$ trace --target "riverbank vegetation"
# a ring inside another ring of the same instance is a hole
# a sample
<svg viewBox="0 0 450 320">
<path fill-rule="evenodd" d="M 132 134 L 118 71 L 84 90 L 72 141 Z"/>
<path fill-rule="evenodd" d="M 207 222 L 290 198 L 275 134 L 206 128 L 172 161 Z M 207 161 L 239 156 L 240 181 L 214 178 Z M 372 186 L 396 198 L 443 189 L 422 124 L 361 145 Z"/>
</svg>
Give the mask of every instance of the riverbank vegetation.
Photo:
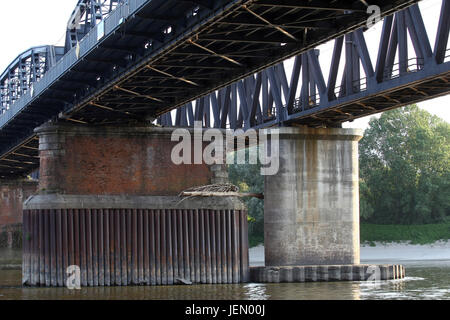
<svg viewBox="0 0 450 320">
<path fill-rule="evenodd" d="M 378 118 L 372 118 L 359 145 L 360 161 L 360 194 L 361 242 L 388 241 L 410 241 L 414 243 L 430 243 L 437 240 L 450 238 L 450 124 L 414 105 L 385 112 Z M 259 173 L 260 165 L 241 164 L 228 166 L 230 181 L 240 187 L 241 192 L 264 192 L 263 178 Z M 249 218 L 249 235 L 250 247 L 263 242 L 264 223 L 263 218 L 263 201 L 254 198 L 244 200 L 248 206 Z M 253 149 L 244 152 L 257 152 Z"/>
<path fill-rule="evenodd" d="M 412 225 L 385 225 L 361 223 L 360 228 L 360 238 L 362 244 L 367 244 L 374 245 L 375 242 L 397 242 L 410 241 L 411 244 L 430 244 L 440 240 L 450 241 L 450 221 L 445 222 L 434 224 Z"/>
<path fill-rule="evenodd" d="M 372 118 L 359 144 L 360 162 L 360 207 L 361 221 L 378 224 L 434 224 L 443 222 L 450 215 L 450 124 L 413 105 L 408 107 L 393 110 L 383 113 L 378 119 Z"/>
</svg>

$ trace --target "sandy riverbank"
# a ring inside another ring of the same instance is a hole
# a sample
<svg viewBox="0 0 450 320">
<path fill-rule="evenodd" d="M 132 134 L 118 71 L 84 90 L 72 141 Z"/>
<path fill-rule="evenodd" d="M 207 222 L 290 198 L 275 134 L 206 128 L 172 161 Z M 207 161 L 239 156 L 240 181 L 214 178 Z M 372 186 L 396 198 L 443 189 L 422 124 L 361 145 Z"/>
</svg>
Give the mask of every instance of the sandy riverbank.
<svg viewBox="0 0 450 320">
<path fill-rule="evenodd" d="M 450 260 L 450 241 L 439 241 L 435 243 L 424 245 L 413 245 L 406 243 L 375 243 L 377 246 L 361 245 L 360 258 L 361 256 L 361 263 L 380 261 L 395 261 L 399 262 L 406 261 L 445 260 Z M 256 247 L 250 248 L 249 253 L 250 265 L 254 266 L 259 265 L 264 265 L 264 247 L 261 245 Z"/>
<path fill-rule="evenodd" d="M 413 245 L 406 243 L 375 243 L 377 246 L 361 245 L 360 253 L 361 263 L 387 262 L 403 263 L 409 261 L 421 261 L 444 260 L 450 260 L 450 241 L 440 241 L 432 244 L 422 245 Z M 16 266 L 20 266 L 21 260 L 21 250 L 0 249 L 0 265 L 4 267 Z M 250 266 L 264 265 L 264 247 L 260 245 L 256 247 L 250 248 L 249 252 Z"/>
</svg>

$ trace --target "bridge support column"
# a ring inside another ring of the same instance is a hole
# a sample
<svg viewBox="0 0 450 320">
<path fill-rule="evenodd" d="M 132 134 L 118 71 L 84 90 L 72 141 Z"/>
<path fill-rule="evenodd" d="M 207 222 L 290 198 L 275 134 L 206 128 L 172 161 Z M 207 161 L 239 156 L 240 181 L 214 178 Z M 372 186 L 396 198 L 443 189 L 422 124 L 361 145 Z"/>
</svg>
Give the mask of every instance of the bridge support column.
<svg viewBox="0 0 450 320">
<path fill-rule="evenodd" d="M 40 172 L 39 189 L 40 194 L 120 195 L 175 196 L 181 191 L 190 187 L 214 183 L 221 179 L 226 169 L 225 165 L 187 164 L 176 165 L 171 159 L 172 148 L 179 143 L 170 139 L 174 128 L 148 127 L 127 127 L 123 126 L 113 127 L 94 127 L 60 124 L 62 125 L 47 125 L 36 129 L 39 139 Z M 192 131 L 191 152 L 194 152 L 194 135 Z M 194 163 L 194 156 L 191 156 L 191 163 Z M 200 148 L 206 144 L 201 141 Z"/>
<path fill-rule="evenodd" d="M 277 174 L 265 177 L 265 214 L 264 218 L 265 236 L 265 266 L 321 265 L 340 264 L 356 264 L 360 263 L 359 250 L 360 243 L 359 234 L 358 152 L 358 142 L 362 136 L 362 131 L 355 129 L 320 129 L 287 127 L 280 129 L 279 139 L 280 149 L 280 167 Z"/>
<path fill-rule="evenodd" d="M 358 142 L 362 136 L 362 131 L 354 129 L 315 129 L 303 127 L 280 128 L 279 134 L 280 158 L 278 174 L 265 176 L 264 226 L 265 232 L 265 266 L 251 267 L 251 280 L 257 282 L 294 282 L 356 280 L 382 280 L 403 278 L 406 270 L 400 265 L 360 265 L 358 165 Z"/>
<path fill-rule="evenodd" d="M 40 140 L 40 173 L 39 194 L 28 199 L 24 205 L 24 227 L 30 238 L 24 245 L 23 284 L 34 286 L 65 286 L 68 278 L 67 267 L 76 266 L 70 272 L 76 275 L 76 267 L 80 270 L 80 286 L 145 285 L 163 285 L 179 283 L 232 283 L 247 282 L 249 275 L 248 258 L 247 213 L 241 201 L 233 197 L 181 199 L 178 194 L 187 188 L 225 181 L 225 166 L 200 164 L 174 164 L 171 158 L 172 149 L 179 141 L 171 141 L 173 129 L 154 127 L 102 127 L 47 125 L 36 130 Z M 191 141 L 193 152 L 196 141 Z"/>
<path fill-rule="evenodd" d="M 10 247 L 19 245 L 18 236 L 21 232 L 22 226 L 22 213 L 23 209 L 22 205 L 23 201 L 36 192 L 37 188 L 37 181 L 20 179 L 16 180 L 0 180 L 0 247 Z"/>
</svg>

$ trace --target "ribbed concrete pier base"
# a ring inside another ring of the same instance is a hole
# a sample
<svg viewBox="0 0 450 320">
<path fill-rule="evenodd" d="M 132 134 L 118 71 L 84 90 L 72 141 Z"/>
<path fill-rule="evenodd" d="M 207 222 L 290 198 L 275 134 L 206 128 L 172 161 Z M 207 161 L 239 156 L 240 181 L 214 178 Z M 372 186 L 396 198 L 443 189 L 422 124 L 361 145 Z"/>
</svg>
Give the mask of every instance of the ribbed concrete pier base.
<svg viewBox="0 0 450 320">
<path fill-rule="evenodd" d="M 247 212 L 242 202 L 236 198 L 179 198 L 178 193 L 192 187 L 227 182 L 226 165 L 218 163 L 209 165 L 205 163 L 191 164 L 187 161 L 178 165 L 173 161 L 172 152 L 179 142 L 172 140 L 172 134 L 175 129 L 143 126 L 88 126 L 61 124 L 48 124 L 36 129 L 39 139 L 40 173 L 39 192 L 24 203 L 23 211 L 24 229 L 22 281 L 24 285 L 53 287 L 65 286 L 74 269 L 80 271 L 80 286 L 170 285 L 180 283 L 233 283 L 248 282 L 249 275 L 248 262 Z M 207 144 L 194 137 L 191 141 L 191 150 L 202 149 Z"/>
<path fill-rule="evenodd" d="M 170 285 L 180 283 L 225 284 L 248 282 L 249 278 L 248 256 L 247 213 L 242 203 L 234 198 L 186 199 L 180 202 L 179 197 L 84 196 L 62 195 L 38 195 L 29 199 L 24 205 L 23 284 L 29 286 L 61 287 L 66 285 L 68 277 L 67 268 L 74 265 L 80 268 L 80 286 Z"/>
<path fill-rule="evenodd" d="M 285 283 L 304 282 L 327 281 L 365 281 L 386 280 L 401 279 L 405 277 L 405 268 L 401 265 L 314 265 L 310 266 L 294 266 L 272 267 L 250 267 L 250 278 L 251 282 L 262 283 Z"/>
</svg>

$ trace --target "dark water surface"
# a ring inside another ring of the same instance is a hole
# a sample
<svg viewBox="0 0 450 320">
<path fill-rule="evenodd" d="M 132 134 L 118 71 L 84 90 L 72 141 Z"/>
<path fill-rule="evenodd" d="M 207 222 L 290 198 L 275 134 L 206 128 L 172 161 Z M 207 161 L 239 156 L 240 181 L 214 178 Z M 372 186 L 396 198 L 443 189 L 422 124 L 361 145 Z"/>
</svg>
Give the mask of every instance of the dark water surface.
<svg viewBox="0 0 450 320">
<path fill-rule="evenodd" d="M 321 282 L 278 284 L 260 284 L 256 283 L 229 285 L 158 286 L 113 287 L 83 288 L 79 290 L 70 290 L 66 288 L 22 288 L 21 283 L 21 270 L 0 270 L 0 299 L 14 300 L 47 299 L 55 300 L 60 299 L 112 300 L 173 299 L 180 300 L 189 299 L 214 300 L 221 299 L 234 300 L 297 299 L 301 300 L 330 299 L 358 300 L 371 299 L 450 299 L 450 260 L 436 260 L 432 261 L 402 261 L 406 268 L 406 279 L 375 282 Z M 372 261 L 368 263 L 396 263 L 391 261 Z"/>
</svg>

